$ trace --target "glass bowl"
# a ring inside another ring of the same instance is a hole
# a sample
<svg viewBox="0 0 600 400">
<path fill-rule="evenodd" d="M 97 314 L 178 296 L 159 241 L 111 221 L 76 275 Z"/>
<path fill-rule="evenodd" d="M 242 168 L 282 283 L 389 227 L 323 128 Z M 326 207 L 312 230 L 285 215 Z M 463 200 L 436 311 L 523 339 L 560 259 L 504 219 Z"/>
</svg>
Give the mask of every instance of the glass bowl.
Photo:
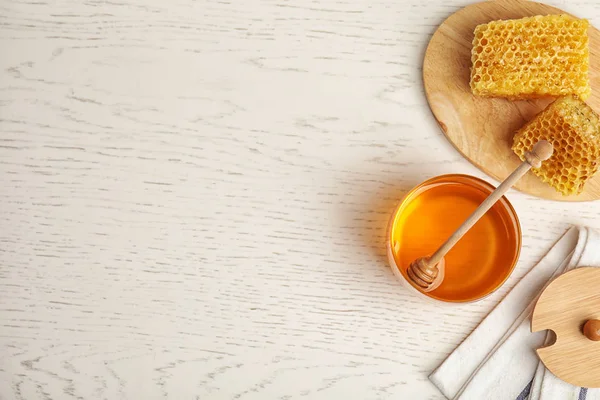
<svg viewBox="0 0 600 400">
<path fill-rule="evenodd" d="M 450 174 L 431 178 L 418 185 L 405 195 L 391 216 L 387 233 L 387 251 L 389 262 L 394 273 L 403 284 L 414 293 L 425 298 L 450 303 L 459 303 L 479 300 L 489 295 L 502 285 L 511 274 L 518 260 L 521 248 L 521 228 L 516 212 L 506 197 L 502 197 L 461 239 L 445 257 L 445 276 L 441 285 L 433 291 L 426 293 L 419 291 L 409 280 L 407 270 L 411 262 L 420 257 L 429 256 L 451 235 L 496 187 L 472 175 Z"/>
</svg>

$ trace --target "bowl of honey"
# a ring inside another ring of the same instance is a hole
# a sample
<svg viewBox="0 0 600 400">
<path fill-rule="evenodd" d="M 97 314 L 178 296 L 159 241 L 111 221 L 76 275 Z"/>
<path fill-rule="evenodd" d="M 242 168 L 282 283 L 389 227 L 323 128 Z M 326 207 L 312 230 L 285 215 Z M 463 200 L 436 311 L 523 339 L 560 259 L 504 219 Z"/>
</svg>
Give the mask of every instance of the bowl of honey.
<svg viewBox="0 0 600 400">
<path fill-rule="evenodd" d="M 505 196 L 493 205 L 485 214 L 460 240 L 445 257 L 445 276 L 440 286 L 429 292 L 418 291 L 406 274 L 410 264 L 418 258 L 431 255 L 471 214 L 495 189 L 490 183 L 472 176 L 459 174 L 449 174 L 434 177 L 423 182 L 412 189 L 403 197 L 390 218 L 387 237 L 387 251 L 389 262 L 394 273 L 405 286 L 419 295 L 434 300 L 450 303 L 461 303 L 479 300 L 489 295 L 501 286 L 511 274 L 518 260 L 521 248 L 521 228 L 516 212 Z"/>
</svg>

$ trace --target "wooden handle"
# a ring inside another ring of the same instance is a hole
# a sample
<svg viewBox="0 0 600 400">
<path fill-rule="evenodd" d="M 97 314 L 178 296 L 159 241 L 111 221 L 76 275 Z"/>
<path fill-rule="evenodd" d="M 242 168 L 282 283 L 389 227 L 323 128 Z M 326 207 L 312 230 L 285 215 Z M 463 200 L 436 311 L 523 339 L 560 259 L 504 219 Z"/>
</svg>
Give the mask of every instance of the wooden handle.
<svg viewBox="0 0 600 400">
<path fill-rule="evenodd" d="M 536 143 L 531 151 L 525 154 L 525 161 L 494 190 L 466 220 L 429 259 L 429 264 L 433 265 L 437 264 L 464 235 L 520 178 L 528 172 L 530 168 L 540 168 L 542 161 L 549 159 L 553 152 L 553 146 L 548 142 L 543 140 Z"/>
<path fill-rule="evenodd" d="M 583 328 L 584 335 L 589 339 L 593 341 L 600 341 L 600 320 L 596 320 L 592 319 L 586 322 Z"/>
</svg>

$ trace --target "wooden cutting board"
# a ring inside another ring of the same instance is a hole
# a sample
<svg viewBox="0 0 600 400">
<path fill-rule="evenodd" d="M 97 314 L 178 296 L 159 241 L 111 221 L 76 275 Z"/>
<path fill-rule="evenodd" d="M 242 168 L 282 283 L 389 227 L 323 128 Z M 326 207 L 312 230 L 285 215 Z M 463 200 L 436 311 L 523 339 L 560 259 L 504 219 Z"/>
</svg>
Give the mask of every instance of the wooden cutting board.
<svg viewBox="0 0 600 400">
<path fill-rule="evenodd" d="M 555 333 L 556 339 L 553 344 L 537 349 L 538 355 L 546 367 L 560 379 L 577 386 L 592 388 L 600 388 L 600 341 L 593 341 L 584 334 L 582 327 L 588 320 L 600 320 L 600 268 L 594 267 L 580 267 L 563 274 L 551 282 L 544 290 L 537 302 L 532 315 L 531 326 L 532 332 L 551 330 Z"/>
<path fill-rule="evenodd" d="M 430 107 L 445 135 L 461 154 L 486 173 L 498 181 L 504 180 L 521 162 L 510 148 L 514 133 L 550 103 L 552 99 L 512 102 L 505 99 L 480 98 L 471 94 L 469 83 L 471 61 L 470 56 L 473 31 L 476 25 L 494 20 L 522 18 L 528 16 L 565 13 L 562 10 L 532 1 L 520 0 L 500 0 L 482 2 L 465 7 L 452 15 L 441 24 L 431 39 L 424 58 L 423 70 L 424 86 Z M 600 172 L 586 184 L 583 194 L 575 196 L 563 196 L 531 173 L 522 178 L 514 187 L 518 190 L 541 198 L 565 201 L 586 201 L 600 199 Z M 591 26 L 589 30 L 591 97 L 585 101 L 596 111 L 600 113 L 600 32 Z"/>
</svg>

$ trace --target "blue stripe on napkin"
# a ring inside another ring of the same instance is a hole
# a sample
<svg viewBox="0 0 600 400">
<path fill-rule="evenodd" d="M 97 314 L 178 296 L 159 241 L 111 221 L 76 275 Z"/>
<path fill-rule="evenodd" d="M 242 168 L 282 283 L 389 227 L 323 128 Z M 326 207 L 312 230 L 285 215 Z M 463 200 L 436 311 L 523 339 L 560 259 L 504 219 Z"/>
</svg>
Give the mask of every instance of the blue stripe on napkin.
<svg viewBox="0 0 600 400">
<path fill-rule="evenodd" d="M 516 400 L 527 400 L 528 397 L 530 393 L 533 381 L 533 379 L 532 379 L 523 390 L 519 395 Z"/>
<path fill-rule="evenodd" d="M 533 382 L 533 378 L 522 391 L 519 395 L 516 400 L 527 400 L 531 390 Z M 584 387 L 581 387 L 579 393 L 578 400 L 586 400 L 588 389 Z"/>
</svg>

